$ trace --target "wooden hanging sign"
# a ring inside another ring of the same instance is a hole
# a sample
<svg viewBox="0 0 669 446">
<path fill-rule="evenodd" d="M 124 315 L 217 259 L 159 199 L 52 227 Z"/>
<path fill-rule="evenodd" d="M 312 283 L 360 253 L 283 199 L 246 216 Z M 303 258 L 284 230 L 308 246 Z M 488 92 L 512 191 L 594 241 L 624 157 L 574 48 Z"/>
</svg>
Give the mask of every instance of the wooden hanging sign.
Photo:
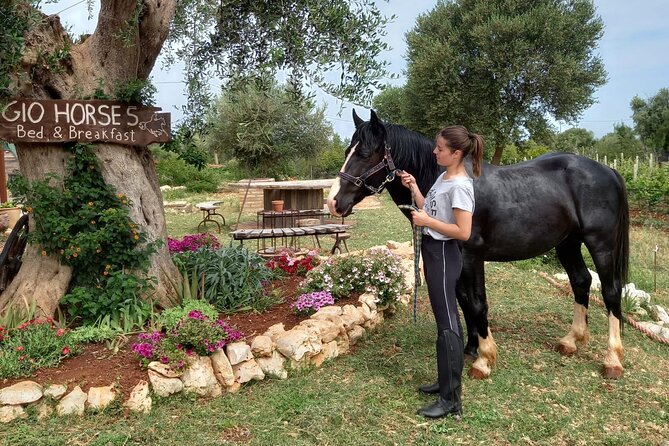
<svg viewBox="0 0 669 446">
<path fill-rule="evenodd" d="M 107 142 L 128 145 L 145 146 L 151 143 L 169 142 L 171 134 L 171 113 L 158 113 L 161 108 L 137 106 L 115 101 L 89 100 L 50 100 L 14 99 L 9 101 L 0 114 L 0 140 L 12 142 L 53 143 L 74 141 L 81 142 Z"/>
</svg>

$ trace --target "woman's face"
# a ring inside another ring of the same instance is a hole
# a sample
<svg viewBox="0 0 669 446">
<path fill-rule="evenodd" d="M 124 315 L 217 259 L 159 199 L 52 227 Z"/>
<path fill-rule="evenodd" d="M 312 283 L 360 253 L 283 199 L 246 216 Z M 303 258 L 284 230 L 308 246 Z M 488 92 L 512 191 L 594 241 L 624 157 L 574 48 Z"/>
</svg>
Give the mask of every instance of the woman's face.
<svg viewBox="0 0 669 446">
<path fill-rule="evenodd" d="M 460 160 L 459 151 L 453 151 L 447 144 L 446 140 L 442 137 L 438 136 L 436 140 L 436 146 L 433 152 L 436 157 L 436 161 L 438 165 L 447 168 L 451 166 L 456 166 Z"/>
</svg>

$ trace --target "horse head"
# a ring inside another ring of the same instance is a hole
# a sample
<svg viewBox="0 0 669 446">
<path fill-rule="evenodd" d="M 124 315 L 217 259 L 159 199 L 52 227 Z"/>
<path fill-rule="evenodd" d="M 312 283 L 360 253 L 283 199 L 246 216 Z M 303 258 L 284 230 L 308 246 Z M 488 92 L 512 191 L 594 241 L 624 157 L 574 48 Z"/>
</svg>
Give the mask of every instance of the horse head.
<svg viewBox="0 0 669 446">
<path fill-rule="evenodd" d="M 353 110 L 353 118 L 356 129 L 352 137 L 351 142 L 345 153 L 345 161 L 338 175 L 333 184 L 327 201 L 330 213 L 339 216 L 347 216 L 352 212 L 353 206 L 366 197 L 382 191 L 386 184 L 394 179 L 395 173 L 395 167 L 386 142 L 386 128 L 373 110 L 369 121 L 365 122 Z"/>
</svg>

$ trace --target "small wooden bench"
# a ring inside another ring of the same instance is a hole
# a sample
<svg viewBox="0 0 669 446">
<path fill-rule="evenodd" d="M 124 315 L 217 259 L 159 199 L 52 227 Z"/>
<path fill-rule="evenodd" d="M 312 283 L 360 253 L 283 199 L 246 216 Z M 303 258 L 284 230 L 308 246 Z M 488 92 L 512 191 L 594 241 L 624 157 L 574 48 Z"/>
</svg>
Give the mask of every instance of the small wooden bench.
<svg viewBox="0 0 669 446">
<path fill-rule="evenodd" d="M 321 248 L 319 237 L 321 235 L 327 235 L 344 233 L 351 225 L 339 224 L 323 224 L 311 226 L 276 228 L 254 229 L 243 229 L 232 231 L 230 234 L 233 240 L 239 240 L 242 245 L 244 240 L 256 240 L 260 241 L 271 240 L 274 248 L 278 239 L 291 239 L 292 245 L 295 245 L 295 238 L 303 236 L 314 236 L 319 249 Z"/>
</svg>

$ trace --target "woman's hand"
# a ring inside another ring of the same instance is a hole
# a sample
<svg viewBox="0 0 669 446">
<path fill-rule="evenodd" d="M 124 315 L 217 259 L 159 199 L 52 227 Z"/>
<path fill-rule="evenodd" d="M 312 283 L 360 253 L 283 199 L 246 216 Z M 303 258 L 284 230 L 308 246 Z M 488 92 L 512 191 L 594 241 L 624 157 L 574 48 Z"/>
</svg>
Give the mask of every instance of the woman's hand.
<svg viewBox="0 0 669 446">
<path fill-rule="evenodd" d="M 412 221 L 414 225 L 419 226 L 425 227 L 429 225 L 429 223 L 432 219 L 423 209 L 416 211 L 412 211 Z"/>
<path fill-rule="evenodd" d="M 401 178 L 402 185 L 403 185 L 409 189 L 413 191 L 413 187 L 417 184 L 415 179 L 412 175 L 405 171 L 401 173 L 396 174 Z"/>
</svg>

